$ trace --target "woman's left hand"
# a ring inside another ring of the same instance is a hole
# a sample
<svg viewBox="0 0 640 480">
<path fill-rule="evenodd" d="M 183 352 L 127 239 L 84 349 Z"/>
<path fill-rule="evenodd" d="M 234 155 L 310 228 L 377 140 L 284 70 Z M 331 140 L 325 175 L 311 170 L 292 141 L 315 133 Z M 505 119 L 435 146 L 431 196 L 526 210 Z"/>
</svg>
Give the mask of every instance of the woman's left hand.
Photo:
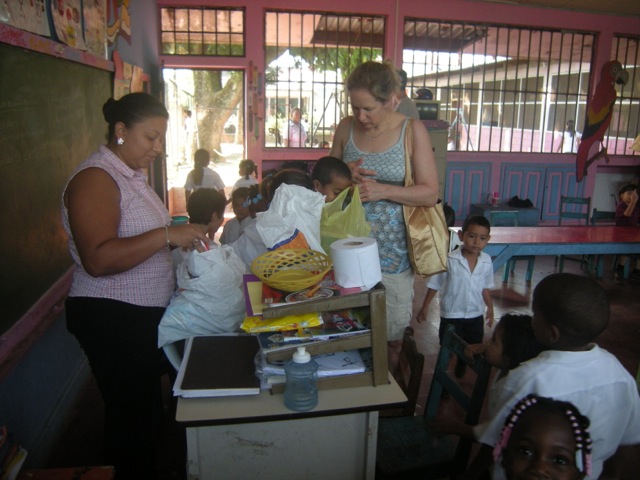
<svg viewBox="0 0 640 480">
<path fill-rule="evenodd" d="M 387 185 L 376 182 L 374 179 L 367 178 L 363 178 L 359 184 L 359 188 L 360 196 L 362 202 L 367 202 L 381 200 L 385 198 L 384 193 L 386 189 Z"/>
</svg>

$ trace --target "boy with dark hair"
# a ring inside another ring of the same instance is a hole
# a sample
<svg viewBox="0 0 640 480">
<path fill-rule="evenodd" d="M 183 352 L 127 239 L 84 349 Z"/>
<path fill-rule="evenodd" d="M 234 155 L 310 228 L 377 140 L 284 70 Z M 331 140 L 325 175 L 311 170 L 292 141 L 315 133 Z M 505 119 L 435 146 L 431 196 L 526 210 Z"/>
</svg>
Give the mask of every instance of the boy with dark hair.
<svg viewBox="0 0 640 480">
<path fill-rule="evenodd" d="M 637 204 L 638 198 L 638 187 L 633 184 L 627 184 L 619 189 L 619 202 L 617 206 L 615 214 L 616 226 L 638 226 L 640 219 L 640 205 Z"/>
<path fill-rule="evenodd" d="M 194 249 L 201 252 L 207 250 L 211 245 L 215 245 L 214 239 L 215 235 L 221 226 L 224 220 L 224 212 L 226 208 L 227 201 L 224 194 L 213 188 L 201 188 L 193 192 L 187 202 L 187 212 L 189 216 L 189 223 L 194 224 L 207 225 L 207 230 L 206 234 L 209 240 L 207 246 L 201 241 L 194 244 Z M 175 270 L 187 257 L 189 250 L 181 248 L 175 248 L 172 252 L 172 262 Z"/>
<path fill-rule="evenodd" d="M 335 157 L 327 156 L 319 159 L 314 165 L 311 176 L 314 190 L 324 195 L 327 203 L 333 201 L 344 189 L 352 187 L 352 178 L 351 171 L 345 162 Z"/>
<path fill-rule="evenodd" d="M 189 198 L 187 202 L 187 211 L 189 215 L 189 223 L 195 223 L 209 226 L 207 234 L 212 244 L 215 234 L 222 224 L 227 201 L 224 195 L 215 189 L 209 188 L 202 188 L 195 191 Z"/>
<path fill-rule="evenodd" d="M 440 321 L 439 336 L 441 341 L 448 324 L 454 325 L 456 334 L 470 344 L 482 343 L 484 335 L 484 311 L 487 306 L 487 326 L 493 326 L 493 305 L 489 289 L 494 288 L 493 267 L 490 256 L 482 251 L 490 240 L 490 222 L 483 216 L 470 216 L 464 222 L 458 236 L 462 243 L 462 247 L 449 253 L 447 271 L 430 277 L 427 283 L 428 290 L 421 309 L 417 317 L 418 322 L 424 322 L 427 318 L 429 305 L 436 293 L 440 290 Z M 463 377 L 466 364 L 460 360 L 456 364 L 455 373 L 457 377 Z"/>
<path fill-rule="evenodd" d="M 494 399 L 497 413 L 487 423 L 478 439 L 483 445 L 463 478 L 477 478 L 491 465 L 491 451 L 498 442 L 504 418 L 519 399 L 531 393 L 573 403 L 592 420 L 591 429 L 593 444 L 593 470 L 590 478 L 617 478 L 621 447 L 640 444 L 640 402 L 635 381 L 615 357 L 592 342 L 607 326 L 610 314 L 608 299 L 605 290 L 592 278 L 566 273 L 557 273 L 544 278 L 536 287 L 533 294 L 533 329 L 537 340 L 548 349 L 510 372 Z M 502 480 L 505 476 L 501 465 L 494 464 L 492 478 Z"/>
</svg>

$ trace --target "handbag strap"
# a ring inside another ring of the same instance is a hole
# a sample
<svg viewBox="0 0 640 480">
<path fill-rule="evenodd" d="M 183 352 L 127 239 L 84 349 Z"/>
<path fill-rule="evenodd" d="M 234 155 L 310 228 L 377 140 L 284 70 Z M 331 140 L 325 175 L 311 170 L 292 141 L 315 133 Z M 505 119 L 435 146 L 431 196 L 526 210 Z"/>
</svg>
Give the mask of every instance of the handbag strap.
<svg viewBox="0 0 640 480">
<path fill-rule="evenodd" d="M 404 142 L 405 162 L 405 186 L 413 186 L 414 184 L 413 176 L 412 171 L 412 165 L 410 153 L 412 149 L 413 143 L 412 118 L 408 118 L 405 130 Z"/>
</svg>

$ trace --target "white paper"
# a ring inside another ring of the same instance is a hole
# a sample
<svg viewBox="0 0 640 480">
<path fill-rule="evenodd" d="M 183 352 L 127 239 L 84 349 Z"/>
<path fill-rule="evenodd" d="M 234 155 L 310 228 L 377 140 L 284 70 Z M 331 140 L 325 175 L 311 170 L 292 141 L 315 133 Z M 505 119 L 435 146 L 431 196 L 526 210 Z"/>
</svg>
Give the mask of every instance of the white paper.
<svg viewBox="0 0 640 480">
<path fill-rule="evenodd" d="M 345 375 L 356 374 L 365 372 L 365 365 L 358 350 L 349 350 L 317 355 L 312 357 L 318 365 L 318 378 Z M 284 376 L 284 361 L 280 364 L 267 363 L 263 355 L 263 374 Z"/>
</svg>

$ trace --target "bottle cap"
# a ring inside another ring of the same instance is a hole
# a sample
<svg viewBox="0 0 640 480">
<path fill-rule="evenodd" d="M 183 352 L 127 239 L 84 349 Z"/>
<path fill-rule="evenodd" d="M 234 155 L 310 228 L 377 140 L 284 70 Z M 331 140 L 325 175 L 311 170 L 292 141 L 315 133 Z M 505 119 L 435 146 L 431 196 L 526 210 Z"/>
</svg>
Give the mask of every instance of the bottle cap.
<svg viewBox="0 0 640 480">
<path fill-rule="evenodd" d="M 293 353 L 293 358 L 292 358 L 295 363 L 305 363 L 309 362 L 311 358 L 310 353 L 306 352 L 305 347 L 297 347 L 297 351 Z"/>
</svg>

